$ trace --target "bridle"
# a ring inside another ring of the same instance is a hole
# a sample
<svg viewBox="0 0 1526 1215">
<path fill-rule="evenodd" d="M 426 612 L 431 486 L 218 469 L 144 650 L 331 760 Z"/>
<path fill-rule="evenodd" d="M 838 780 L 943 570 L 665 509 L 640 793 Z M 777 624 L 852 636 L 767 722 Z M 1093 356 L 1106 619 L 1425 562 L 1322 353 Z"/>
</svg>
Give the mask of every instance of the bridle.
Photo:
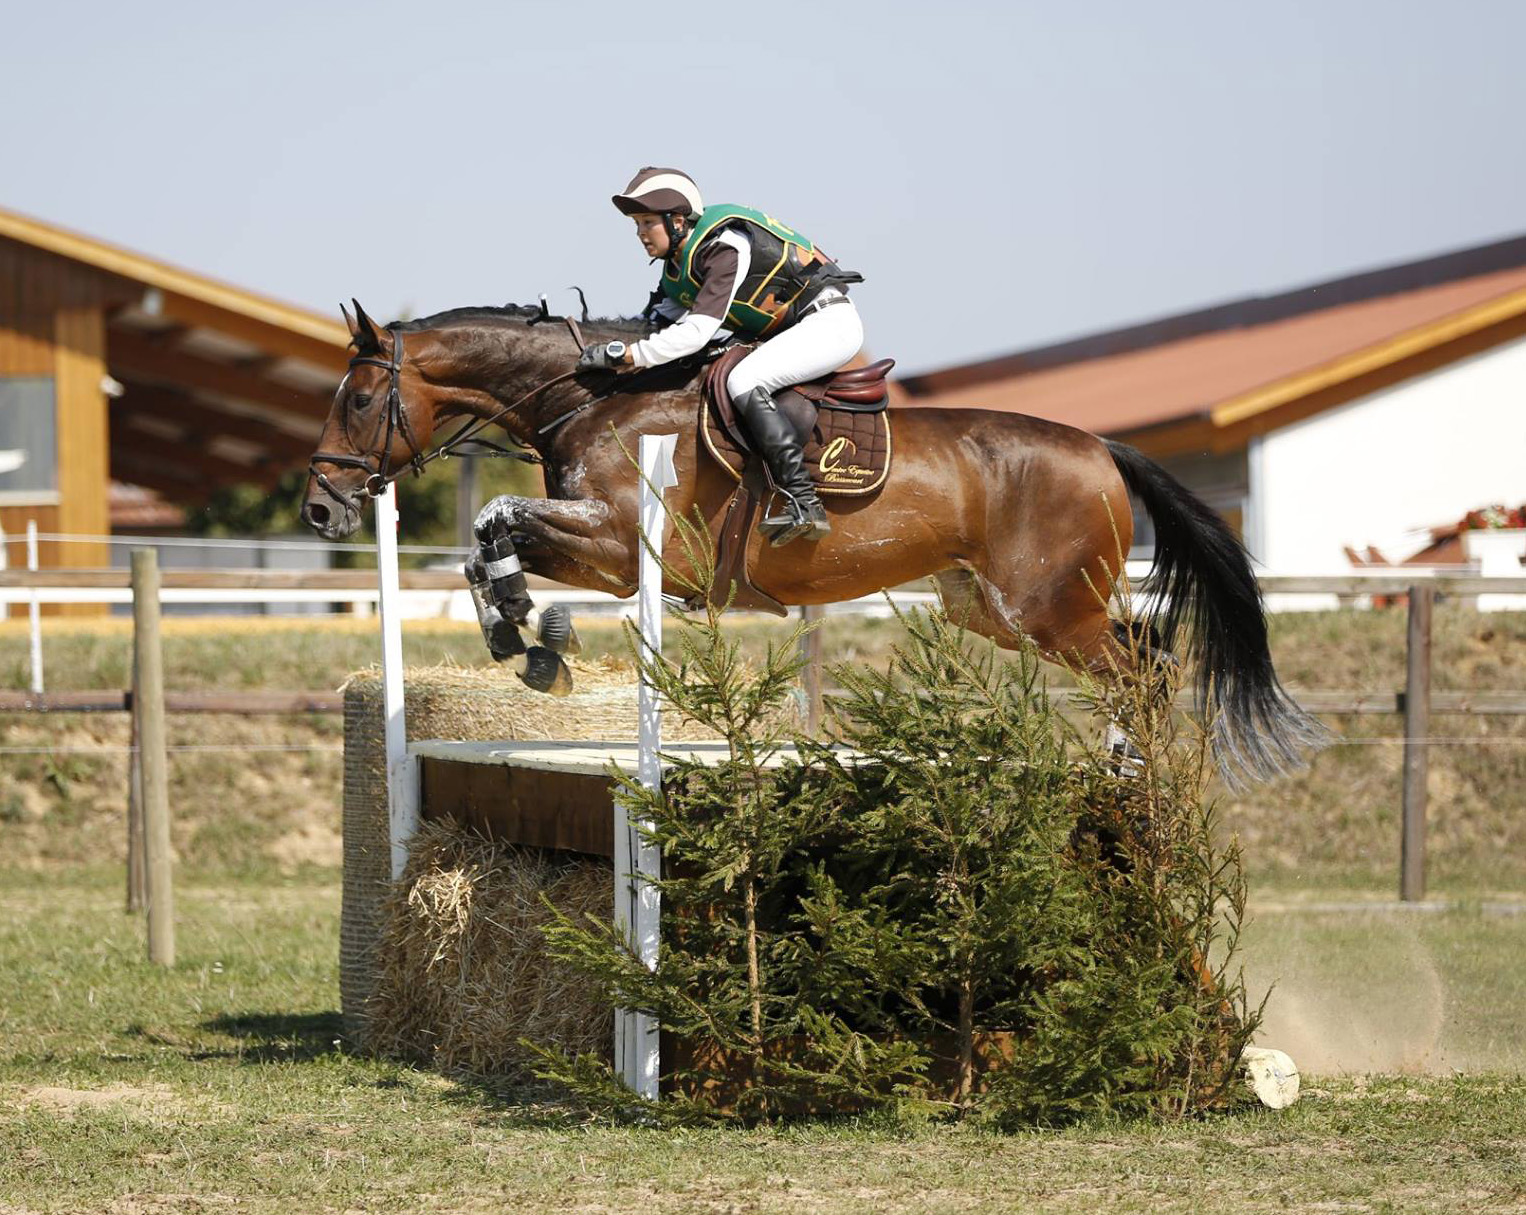
<svg viewBox="0 0 1526 1215">
<path fill-rule="evenodd" d="M 410 469 L 417 477 L 432 460 L 449 458 L 452 451 L 469 440 L 488 450 L 480 454 L 517 459 L 530 463 L 544 463 L 540 456 L 532 452 L 511 450 L 477 436 L 480 432 L 547 389 L 573 378 L 578 372 L 578 367 L 541 383 L 486 418 L 472 418 L 434 450 L 425 454 L 411 432 L 400 391 L 400 375 L 403 363 L 404 341 L 397 325 L 386 327 L 393 340 L 390 360 L 359 353 L 348 362 L 350 371 L 359 366 L 375 366 L 388 371 L 388 384 L 384 418 L 379 416 L 370 438 L 374 441 L 385 425 L 382 443 L 369 454 L 317 451 L 309 460 L 309 471 L 320 488 L 348 510 L 358 508 L 354 498 L 342 492 L 317 465 L 323 464 L 360 469 L 368 474 L 362 489 L 371 499 L 380 495 L 388 485 Z M 411 450 L 402 468 L 392 468 L 393 439 L 400 434 Z M 563 421 L 585 408 L 587 404 L 576 407 L 539 430 L 542 434 L 559 426 Z M 569 317 L 565 319 L 581 352 L 584 345 L 576 322 Z M 344 425 L 346 439 L 349 435 L 348 413 Z"/>
<path fill-rule="evenodd" d="M 358 354 L 348 362 L 350 371 L 359 366 L 378 366 L 388 372 L 388 387 L 384 416 L 378 418 L 371 437 L 373 442 L 384 424 L 386 431 L 383 442 L 374 455 L 319 451 L 310 458 L 309 471 L 323 490 L 346 506 L 353 505 L 353 500 L 339 491 L 316 465 L 324 463 L 340 467 L 359 468 L 368 474 L 364 487 L 366 494 L 374 499 L 402 471 L 394 472 L 391 465 L 394 436 L 400 432 L 412 451 L 407 463 L 417 474 L 421 473 L 426 460 L 411 432 L 400 395 L 400 374 L 403 358 L 403 339 L 395 325 L 387 329 L 394 341 L 390 360 Z M 346 402 L 345 435 L 349 436 L 348 402 Z"/>
</svg>

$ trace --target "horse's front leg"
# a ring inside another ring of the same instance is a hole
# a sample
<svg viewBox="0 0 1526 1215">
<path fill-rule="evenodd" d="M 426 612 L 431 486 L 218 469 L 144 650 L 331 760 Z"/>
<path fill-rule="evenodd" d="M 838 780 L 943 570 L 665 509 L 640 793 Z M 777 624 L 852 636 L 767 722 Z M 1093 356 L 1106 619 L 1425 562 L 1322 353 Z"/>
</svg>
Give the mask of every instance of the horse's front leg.
<svg viewBox="0 0 1526 1215">
<path fill-rule="evenodd" d="M 526 571 L 569 584 L 627 595 L 635 590 L 637 563 L 633 536 L 621 536 L 614 523 L 615 509 L 602 499 L 550 499 L 503 495 L 490 501 L 477 516 L 474 529 L 481 542 L 503 533 L 512 537 Z"/>
<path fill-rule="evenodd" d="M 579 652 L 580 646 L 567 606 L 555 604 L 536 614 L 524 576 L 529 572 L 580 585 L 624 587 L 616 573 L 605 572 L 609 564 L 618 569 L 620 555 L 609 542 L 615 531 L 609 524 L 610 507 L 602 501 L 533 499 L 508 494 L 494 499 L 479 514 L 473 525 L 479 544 L 464 568 L 484 637 L 492 657 L 500 662 L 523 652 L 527 660 L 520 679 L 537 691 L 565 694 L 572 689 L 572 674 L 561 655 Z M 539 644 L 526 646 L 518 630 L 529 626 Z"/>
</svg>

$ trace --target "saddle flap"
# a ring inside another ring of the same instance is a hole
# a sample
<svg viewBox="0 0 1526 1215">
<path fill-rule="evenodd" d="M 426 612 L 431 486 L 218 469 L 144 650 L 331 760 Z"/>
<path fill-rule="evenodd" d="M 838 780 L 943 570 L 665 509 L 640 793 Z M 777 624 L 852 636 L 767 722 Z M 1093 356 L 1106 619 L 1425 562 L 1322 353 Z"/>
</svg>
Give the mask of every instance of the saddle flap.
<svg viewBox="0 0 1526 1215">
<path fill-rule="evenodd" d="M 805 462 L 821 495 L 859 496 L 875 493 L 887 479 L 891 456 L 891 435 L 885 375 L 895 363 L 887 358 L 866 368 L 824 377 L 776 395 L 779 408 L 801 437 Z M 760 457 L 753 452 L 729 394 L 726 378 L 753 347 L 738 345 L 724 351 L 703 370 L 699 420 L 703 447 L 739 485 L 727 507 L 717 538 L 717 591 L 735 595 L 731 606 L 787 614 L 776 600 L 750 582 L 747 555 L 756 519 L 772 488 Z M 868 399 L 869 405 L 848 403 Z"/>
<path fill-rule="evenodd" d="M 714 413 L 726 435 L 744 451 L 749 447 L 745 430 L 738 422 L 727 384 L 729 375 L 739 362 L 749 354 L 753 348 L 745 345 L 736 345 L 727 349 L 708 365 L 703 373 L 701 399 L 701 413 L 706 413 L 706 401 L 713 407 Z"/>
</svg>

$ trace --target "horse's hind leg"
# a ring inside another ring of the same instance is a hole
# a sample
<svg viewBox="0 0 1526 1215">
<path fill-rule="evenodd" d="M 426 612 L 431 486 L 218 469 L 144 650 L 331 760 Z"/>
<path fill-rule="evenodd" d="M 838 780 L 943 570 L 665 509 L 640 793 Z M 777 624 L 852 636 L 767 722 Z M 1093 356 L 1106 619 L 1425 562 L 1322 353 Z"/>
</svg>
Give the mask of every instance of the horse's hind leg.
<svg viewBox="0 0 1526 1215">
<path fill-rule="evenodd" d="M 1022 631 L 1014 628 L 994 610 L 977 574 L 967 568 L 942 571 L 935 575 L 944 612 L 955 624 L 987 638 L 1006 649 L 1016 649 L 1021 645 Z"/>
<path fill-rule="evenodd" d="M 1104 670 L 1110 657 L 1119 652 L 1113 640 L 1113 622 L 1109 619 L 1106 603 L 1086 589 L 1084 595 L 1028 594 L 1025 598 L 1009 592 L 985 575 L 969 567 L 940 572 L 936 577 L 945 611 L 954 621 L 1008 649 L 1019 649 L 1027 638 L 1045 658 L 1058 664 L 1092 670 Z"/>
<path fill-rule="evenodd" d="M 1011 650 L 1020 647 L 1025 633 L 1045 657 L 1063 666 L 1080 669 L 1102 678 L 1129 677 L 1135 673 L 1142 660 L 1153 661 L 1151 643 L 1158 640 L 1148 624 L 1140 626 L 1150 631 L 1136 642 L 1130 640 L 1124 623 L 1109 617 L 1106 601 L 1083 579 L 1076 579 L 1078 585 L 1044 600 L 1034 599 L 1022 615 L 1010 605 L 1011 600 L 985 576 L 970 569 L 941 572 L 937 577 L 945 609 L 953 620 Z M 1110 721 L 1105 728 L 1104 745 L 1118 774 L 1131 777 L 1141 774 L 1144 757 L 1117 722 Z M 1056 602 L 1064 609 L 1055 611 Z"/>
</svg>

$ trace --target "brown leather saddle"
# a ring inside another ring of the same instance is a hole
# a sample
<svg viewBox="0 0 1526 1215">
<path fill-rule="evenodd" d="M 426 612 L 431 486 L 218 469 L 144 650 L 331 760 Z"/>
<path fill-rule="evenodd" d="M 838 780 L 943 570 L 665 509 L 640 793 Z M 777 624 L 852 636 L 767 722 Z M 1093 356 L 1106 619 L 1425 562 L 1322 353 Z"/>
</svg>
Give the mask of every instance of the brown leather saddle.
<svg viewBox="0 0 1526 1215">
<path fill-rule="evenodd" d="M 822 497 L 870 495 L 878 490 L 888 477 L 891 455 L 887 376 L 895 361 L 885 358 L 865 367 L 839 371 L 775 395 L 779 408 L 801 438 L 806 466 Z M 745 428 L 736 415 L 725 383 L 730 372 L 754 347 L 743 345 L 730 348 L 706 368 L 702 385 L 699 425 L 705 449 L 739 484 L 726 509 L 717 543 L 717 578 L 711 597 L 722 602 L 735 585 L 734 607 L 787 615 L 787 608 L 749 582 L 747 555 L 755 522 L 774 490 L 765 462 L 751 447 Z"/>
<path fill-rule="evenodd" d="M 895 360 L 884 359 L 865 367 L 837 372 L 776 394 L 779 411 L 791 422 L 802 442 L 806 466 L 822 496 L 857 496 L 877 491 L 888 476 L 891 454 L 887 376 Z M 736 415 L 725 383 L 732 369 L 754 348 L 740 345 L 727 350 L 705 369 L 701 404 L 701 427 L 707 450 L 738 482 L 744 479 L 744 468 L 753 454 L 746 430 Z"/>
</svg>

